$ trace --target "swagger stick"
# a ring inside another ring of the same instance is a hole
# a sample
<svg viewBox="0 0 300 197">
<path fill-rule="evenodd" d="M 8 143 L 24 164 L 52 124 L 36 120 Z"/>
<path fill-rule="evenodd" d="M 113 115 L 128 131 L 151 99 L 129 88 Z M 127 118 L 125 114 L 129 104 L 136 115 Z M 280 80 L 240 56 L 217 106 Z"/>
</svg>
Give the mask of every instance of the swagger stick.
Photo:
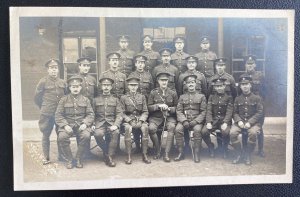
<svg viewBox="0 0 300 197">
<path fill-rule="evenodd" d="M 193 135 L 193 131 L 190 131 L 190 129 L 188 129 L 189 137 L 190 139 L 189 144 L 192 151 L 193 161 L 194 159 L 194 153 L 193 146 L 194 142 Z M 185 109 L 184 113 L 187 119 L 187 113 Z"/>
<path fill-rule="evenodd" d="M 161 149 L 163 138 L 163 134 L 165 129 L 166 121 L 167 116 L 166 115 L 161 108 L 162 115 L 163 114 L 164 119 L 163 130 L 162 128 L 161 139 L 159 149 L 159 156 L 161 153 Z"/>
</svg>

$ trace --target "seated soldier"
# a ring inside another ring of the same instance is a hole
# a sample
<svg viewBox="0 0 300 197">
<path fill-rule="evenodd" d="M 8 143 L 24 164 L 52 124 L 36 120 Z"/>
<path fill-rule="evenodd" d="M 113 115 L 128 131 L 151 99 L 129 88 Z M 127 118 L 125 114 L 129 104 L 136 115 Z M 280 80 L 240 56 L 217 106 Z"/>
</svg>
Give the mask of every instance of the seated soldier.
<svg viewBox="0 0 300 197">
<path fill-rule="evenodd" d="M 76 161 L 76 168 L 82 168 L 83 166 L 81 160 L 83 154 L 87 143 L 89 142 L 91 129 L 90 127 L 94 121 L 94 113 L 89 100 L 87 97 L 85 97 L 80 93 L 81 89 L 82 78 L 77 76 L 72 76 L 68 81 L 69 88 L 71 93 L 62 98 L 59 103 L 55 115 L 55 123 L 59 126 L 58 135 L 58 142 L 67 161 L 66 167 L 69 169 L 73 168 L 73 158 L 70 146 L 70 137 L 76 135 L 78 142 L 78 147 L 77 152 L 75 157 Z"/>
<path fill-rule="evenodd" d="M 176 127 L 175 132 L 176 143 L 178 148 L 179 154 L 174 160 L 179 161 L 184 159 L 183 151 L 184 139 L 184 131 L 193 132 L 193 136 L 189 135 L 194 138 L 193 156 L 194 160 L 196 163 L 200 162 L 199 154 L 200 152 L 202 138 L 201 133 L 202 128 L 205 120 L 206 108 L 206 99 L 205 95 L 196 92 L 196 80 L 197 76 L 195 75 L 185 76 L 184 80 L 186 83 L 188 88 L 188 92 L 180 96 L 178 103 L 176 112 L 177 114 L 177 118 L 178 122 Z"/>
<path fill-rule="evenodd" d="M 225 94 L 225 83 L 226 79 L 213 79 L 212 84 L 216 93 L 211 95 L 208 100 L 207 108 L 206 121 L 206 127 L 203 128 L 202 133 L 209 133 L 218 130 L 222 131 L 217 133 L 216 132 L 218 146 L 218 150 L 223 152 L 223 158 L 227 158 L 228 149 L 228 145 L 230 140 L 229 133 L 231 126 L 232 122 L 233 104 L 233 98 L 229 95 Z"/>
<path fill-rule="evenodd" d="M 126 79 L 127 85 L 128 83 L 129 92 L 125 95 L 121 97 L 120 101 L 122 105 L 124 112 L 123 114 L 124 122 L 123 124 L 125 128 L 125 144 L 128 156 L 127 160 L 124 162 L 127 164 L 132 164 L 131 153 L 132 146 L 131 135 L 134 130 L 135 133 L 141 131 L 142 133 L 142 137 L 143 161 L 147 164 L 151 163 L 147 156 L 148 142 L 148 136 L 149 138 L 147 121 L 148 115 L 148 110 L 145 96 L 137 92 L 138 87 L 139 83 L 139 78 L 133 77 Z"/>
<path fill-rule="evenodd" d="M 251 165 L 251 154 L 255 147 L 256 143 L 257 133 L 261 132 L 261 120 L 263 117 L 263 106 L 261 97 L 252 93 L 251 90 L 251 84 L 252 78 L 247 76 L 243 77 L 240 77 L 239 82 L 240 87 L 243 93 L 235 99 L 234 104 L 234 111 L 233 115 L 234 119 L 234 123 L 230 131 L 230 137 L 232 145 L 237 153 L 236 158 L 231 162 L 234 164 L 240 163 L 244 160 L 246 165 Z M 245 148 L 242 155 L 241 143 L 238 138 L 238 136 L 243 130 L 247 131 L 248 137 L 246 146 L 242 146 Z"/>
<path fill-rule="evenodd" d="M 168 87 L 168 82 L 170 78 L 170 73 L 161 71 L 163 72 L 157 72 L 156 77 L 159 87 L 152 90 L 150 94 L 148 99 L 149 121 L 149 134 L 156 152 L 154 159 L 159 159 L 160 157 L 161 146 L 158 139 L 157 133 L 158 127 L 163 126 L 163 132 L 166 126 L 168 132 L 164 158 L 164 162 L 170 162 L 169 153 L 170 149 L 173 144 L 174 132 L 176 124 L 176 109 L 178 98 L 176 92 Z"/>
<path fill-rule="evenodd" d="M 114 156 L 117 146 L 118 137 L 119 133 L 120 125 L 123 119 L 122 116 L 122 108 L 118 98 L 114 97 L 111 93 L 114 81 L 113 79 L 107 77 L 103 77 L 99 79 L 100 86 L 103 93 L 95 98 L 93 101 L 93 108 L 95 112 L 95 116 L 94 136 L 98 146 L 102 149 L 105 162 L 109 167 L 115 167 L 116 163 L 114 162 L 112 157 Z"/>
</svg>

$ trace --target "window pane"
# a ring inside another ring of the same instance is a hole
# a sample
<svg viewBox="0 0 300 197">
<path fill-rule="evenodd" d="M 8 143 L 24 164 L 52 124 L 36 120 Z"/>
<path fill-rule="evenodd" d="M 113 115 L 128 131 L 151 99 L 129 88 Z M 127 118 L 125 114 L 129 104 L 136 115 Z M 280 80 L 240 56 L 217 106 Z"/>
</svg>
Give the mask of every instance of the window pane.
<svg viewBox="0 0 300 197">
<path fill-rule="evenodd" d="M 72 63 L 77 62 L 78 56 L 78 39 L 76 38 L 64 38 L 63 41 L 63 49 L 64 59 L 64 63 Z"/>
<path fill-rule="evenodd" d="M 82 46 L 81 50 L 82 56 L 91 58 L 93 62 L 94 61 L 98 60 L 97 59 L 97 43 L 95 38 L 82 38 L 82 43 L 81 47 Z"/>
</svg>

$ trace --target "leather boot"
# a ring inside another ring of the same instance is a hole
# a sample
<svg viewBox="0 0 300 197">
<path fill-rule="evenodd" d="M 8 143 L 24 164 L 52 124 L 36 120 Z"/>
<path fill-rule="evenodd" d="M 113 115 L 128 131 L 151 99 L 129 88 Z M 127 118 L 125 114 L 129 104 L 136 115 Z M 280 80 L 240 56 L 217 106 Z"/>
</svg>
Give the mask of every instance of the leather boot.
<svg viewBox="0 0 300 197">
<path fill-rule="evenodd" d="M 67 163 L 66 164 L 67 169 L 69 169 L 73 168 L 73 158 L 72 153 L 70 147 L 71 146 L 65 146 L 61 148 L 61 149 L 63 153 L 63 154 L 66 158 Z"/>
<path fill-rule="evenodd" d="M 131 140 L 125 140 L 125 144 L 127 152 L 127 159 L 125 161 L 126 164 L 131 164 L 132 163 L 131 154 L 131 149 L 132 147 Z"/>
<path fill-rule="evenodd" d="M 228 158 L 228 145 L 230 140 L 229 136 L 227 136 L 222 139 L 224 140 L 223 147 L 223 158 L 226 159 Z"/>
<path fill-rule="evenodd" d="M 76 159 L 76 163 L 74 164 L 76 164 L 76 168 L 83 168 L 83 165 L 80 159 Z"/>
<path fill-rule="evenodd" d="M 110 167 L 115 167 L 116 165 L 116 164 L 113 160 L 111 156 L 107 156 L 106 161 L 106 165 Z"/>
<path fill-rule="evenodd" d="M 249 143 L 248 141 L 247 147 L 245 151 L 245 155 L 246 153 L 245 158 L 245 164 L 247 165 L 251 165 L 252 163 L 251 158 L 251 154 L 255 147 L 255 144 Z"/>
<path fill-rule="evenodd" d="M 150 137 L 153 143 L 153 145 L 155 149 L 155 154 L 153 158 L 155 160 L 159 159 L 160 157 L 160 147 L 158 139 L 157 134 L 154 134 L 150 135 Z"/>
<path fill-rule="evenodd" d="M 73 167 L 73 162 L 72 161 L 68 161 L 66 164 L 66 168 L 68 169 L 72 169 Z"/>
<path fill-rule="evenodd" d="M 142 148 L 143 154 L 142 158 L 144 163 L 148 164 L 152 163 L 151 162 L 150 158 L 149 160 L 147 156 L 148 144 L 148 138 L 142 138 Z"/>
<path fill-rule="evenodd" d="M 243 156 L 241 148 L 241 146 L 240 142 L 235 142 L 237 143 L 232 143 L 232 145 L 236 151 L 237 153 L 236 157 L 235 158 L 232 162 L 234 164 L 238 164 L 242 162 L 243 160 Z"/>
<path fill-rule="evenodd" d="M 195 137 L 194 142 L 194 152 L 193 150 L 194 154 L 194 161 L 195 163 L 199 163 L 200 161 L 200 157 L 199 155 L 200 151 L 201 143 L 202 140 L 200 139 L 196 139 Z"/>
<path fill-rule="evenodd" d="M 86 144 L 82 145 L 79 145 L 77 151 L 75 159 L 76 159 L 76 163 L 75 163 L 77 168 L 83 168 L 83 165 L 81 161 L 83 153 L 86 152 Z"/>
<path fill-rule="evenodd" d="M 166 151 L 163 159 L 165 162 L 170 162 L 171 161 L 169 157 L 169 153 L 167 152 Z"/>
<path fill-rule="evenodd" d="M 257 137 L 258 143 L 258 151 L 257 155 L 261 157 L 265 157 L 265 154 L 263 149 L 264 143 L 264 134 L 262 128 L 261 131 L 258 135 Z"/>
</svg>

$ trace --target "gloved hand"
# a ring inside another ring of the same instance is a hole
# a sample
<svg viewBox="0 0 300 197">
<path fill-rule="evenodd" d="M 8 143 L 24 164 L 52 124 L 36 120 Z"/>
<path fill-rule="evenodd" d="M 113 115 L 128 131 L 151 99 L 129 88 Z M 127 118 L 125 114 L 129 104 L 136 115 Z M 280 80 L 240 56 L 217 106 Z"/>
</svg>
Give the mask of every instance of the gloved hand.
<svg viewBox="0 0 300 197">
<path fill-rule="evenodd" d="M 72 133 L 73 131 L 73 130 L 69 125 L 65 125 L 64 128 L 67 132 L 68 133 Z"/>
<path fill-rule="evenodd" d="M 227 126 L 228 126 L 227 123 L 223 123 L 221 126 L 221 128 L 223 131 L 226 130 Z"/>
<path fill-rule="evenodd" d="M 192 128 L 198 124 L 197 121 L 194 120 L 190 122 L 190 127 L 192 127 Z"/>
<path fill-rule="evenodd" d="M 87 127 L 87 125 L 83 123 L 83 124 L 80 125 L 79 130 L 82 131 L 86 129 Z"/>
<path fill-rule="evenodd" d="M 137 125 L 136 120 L 131 120 L 129 123 L 133 128 L 136 127 L 136 123 Z"/>
<path fill-rule="evenodd" d="M 185 129 L 189 129 L 190 125 L 188 121 L 185 121 L 184 120 L 183 125 Z"/>
<path fill-rule="evenodd" d="M 241 121 L 240 122 L 239 120 L 238 125 L 242 130 L 244 127 L 244 123 Z"/>
<path fill-rule="evenodd" d="M 245 129 L 249 129 L 251 126 L 251 125 L 248 121 L 244 126 Z"/>
<path fill-rule="evenodd" d="M 118 129 L 118 127 L 114 125 L 109 128 L 111 132 L 112 132 Z"/>
<path fill-rule="evenodd" d="M 211 123 L 207 123 L 206 127 L 208 130 L 212 129 L 212 124 Z"/>
</svg>

